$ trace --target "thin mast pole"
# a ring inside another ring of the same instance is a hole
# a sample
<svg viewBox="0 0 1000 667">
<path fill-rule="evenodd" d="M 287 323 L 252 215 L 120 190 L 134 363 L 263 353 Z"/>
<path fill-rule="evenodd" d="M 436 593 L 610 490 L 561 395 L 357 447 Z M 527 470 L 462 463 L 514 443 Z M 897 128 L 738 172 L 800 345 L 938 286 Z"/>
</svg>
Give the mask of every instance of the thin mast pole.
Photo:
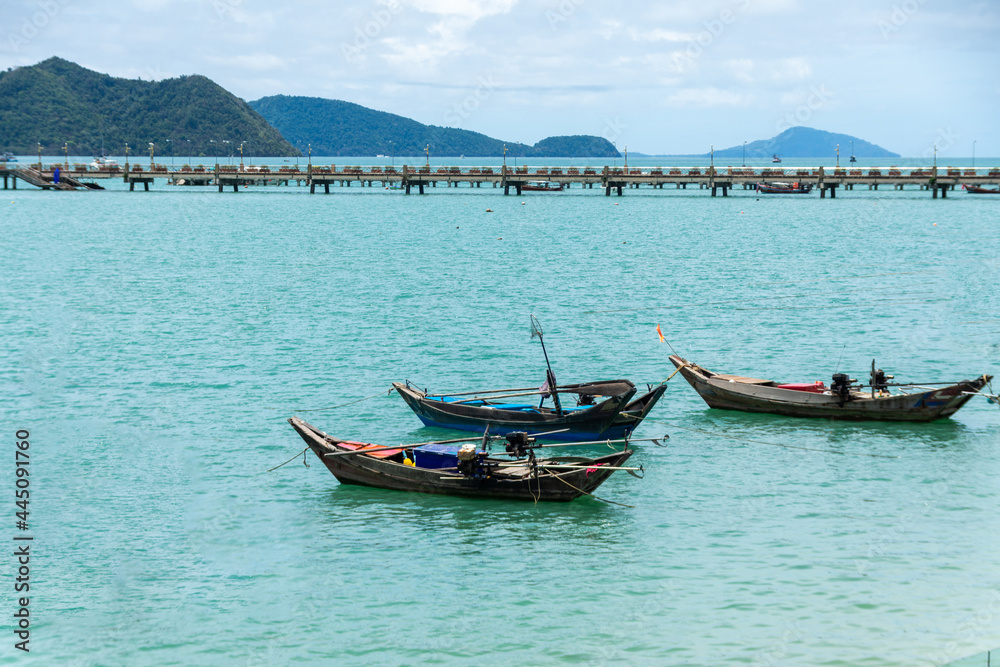
<svg viewBox="0 0 1000 667">
<path fill-rule="evenodd" d="M 553 372 L 551 366 L 544 343 L 543 334 L 540 325 L 535 317 L 531 314 L 532 331 L 533 335 L 537 335 L 540 341 L 547 368 L 547 378 L 549 386 L 553 399 L 557 414 L 562 415 L 563 411 L 559 400 L 556 380 Z"/>
</svg>

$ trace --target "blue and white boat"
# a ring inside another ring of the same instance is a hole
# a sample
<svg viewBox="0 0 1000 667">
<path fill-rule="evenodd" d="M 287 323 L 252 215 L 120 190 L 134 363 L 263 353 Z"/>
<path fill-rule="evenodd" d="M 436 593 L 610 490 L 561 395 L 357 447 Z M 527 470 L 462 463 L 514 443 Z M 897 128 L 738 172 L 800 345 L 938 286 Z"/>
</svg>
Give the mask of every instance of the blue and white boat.
<svg viewBox="0 0 1000 667">
<path fill-rule="evenodd" d="M 408 381 L 392 385 L 424 425 L 483 433 L 488 427 L 491 434 L 501 435 L 519 431 L 534 435 L 547 432 L 546 438 L 565 441 L 581 441 L 624 438 L 631 434 L 663 395 L 667 385 L 661 383 L 633 401 L 637 388 L 631 381 L 623 379 L 552 387 L 547 383 L 540 388 L 526 388 L 444 394 L 434 394 L 418 388 Z"/>
</svg>

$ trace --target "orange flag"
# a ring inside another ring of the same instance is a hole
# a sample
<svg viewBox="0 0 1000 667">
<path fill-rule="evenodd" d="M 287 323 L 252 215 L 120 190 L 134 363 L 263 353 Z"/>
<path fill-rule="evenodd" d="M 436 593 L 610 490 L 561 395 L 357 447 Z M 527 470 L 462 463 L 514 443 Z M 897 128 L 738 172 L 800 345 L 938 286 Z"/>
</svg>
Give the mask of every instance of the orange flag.
<svg viewBox="0 0 1000 667">
<path fill-rule="evenodd" d="M 665 338 L 663 335 L 659 324 L 657 324 L 656 329 L 657 332 L 661 343 L 665 342 Z"/>
</svg>

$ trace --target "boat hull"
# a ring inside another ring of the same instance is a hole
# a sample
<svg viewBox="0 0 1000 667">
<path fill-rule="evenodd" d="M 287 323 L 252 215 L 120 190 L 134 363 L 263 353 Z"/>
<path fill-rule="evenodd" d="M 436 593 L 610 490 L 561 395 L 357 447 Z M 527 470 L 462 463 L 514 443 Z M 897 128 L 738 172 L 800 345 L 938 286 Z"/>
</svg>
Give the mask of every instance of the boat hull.
<svg viewBox="0 0 1000 667">
<path fill-rule="evenodd" d="M 626 450 L 610 455 L 587 460 L 587 467 L 553 474 L 543 472 L 536 477 L 499 472 L 488 478 L 474 478 L 439 469 L 425 469 L 362 454 L 329 457 L 325 455 L 352 450 L 338 445 L 342 441 L 332 437 L 300 419 L 291 417 L 288 421 L 327 468 L 341 483 L 359 485 L 392 490 L 478 498 L 566 502 L 594 491 L 615 472 L 613 468 L 620 466 L 633 454 L 632 450 Z"/>
<path fill-rule="evenodd" d="M 661 384 L 645 394 L 627 404 L 615 418 L 611 424 L 600 436 L 601 438 L 614 439 L 627 438 L 647 416 L 660 399 L 667 388 L 667 384 Z"/>
<path fill-rule="evenodd" d="M 613 437 L 606 433 L 635 392 L 634 386 L 629 392 L 611 397 L 593 406 L 559 415 L 550 410 L 536 411 L 508 410 L 499 408 L 446 402 L 427 398 L 424 393 L 403 383 L 396 383 L 392 385 L 424 425 L 482 433 L 489 427 L 490 434 L 502 435 L 520 430 L 530 435 L 565 429 L 564 432 L 545 435 L 546 439 L 569 441 L 582 441 Z M 621 423 L 616 432 L 623 432 L 634 420 Z"/>
<path fill-rule="evenodd" d="M 757 191 L 763 194 L 809 194 L 812 188 L 811 184 L 805 183 L 792 186 L 780 186 L 771 184 L 757 183 L 756 186 Z"/>
<path fill-rule="evenodd" d="M 1000 194 L 1000 189 L 995 189 L 976 186 L 966 184 L 962 186 L 968 193 L 973 194 Z"/>
<path fill-rule="evenodd" d="M 835 394 L 792 390 L 764 384 L 748 384 L 711 372 L 674 355 L 669 358 L 682 375 L 710 407 L 799 417 L 862 420 L 927 422 L 951 416 L 973 397 L 969 394 L 981 390 L 992 377 L 987 375 L 945 387 L 903 395 L 875 397 L 863 392 L 853 391 L 850 400 L 842 402 Z"/>
</svg>

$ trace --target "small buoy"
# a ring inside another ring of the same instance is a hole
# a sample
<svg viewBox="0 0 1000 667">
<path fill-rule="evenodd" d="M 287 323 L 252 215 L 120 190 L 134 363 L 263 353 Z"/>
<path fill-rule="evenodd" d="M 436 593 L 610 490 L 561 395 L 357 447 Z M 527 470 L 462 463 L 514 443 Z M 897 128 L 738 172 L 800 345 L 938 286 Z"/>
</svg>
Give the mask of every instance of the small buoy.
<svg viewBox="0 0 1000 667">
<path fill-rule="evenodd" d="M 933 223 L 933 226 L 937 226 L 937 223 Z"/>
<path fill-rule="evenodd" d="M 628 242 L 626 241 L 621 242 L 624 244 L 625 244 Z"/>
<path fill-rule="evenodd" d="M 620 204 L 616 203 L 615 203 L 616 206 Z"/>
<path fill-rule="evenodd" d="M 527 203 L 525 202 L 521 202 L 521 205 L 525 205 Z"/>
</svg>

